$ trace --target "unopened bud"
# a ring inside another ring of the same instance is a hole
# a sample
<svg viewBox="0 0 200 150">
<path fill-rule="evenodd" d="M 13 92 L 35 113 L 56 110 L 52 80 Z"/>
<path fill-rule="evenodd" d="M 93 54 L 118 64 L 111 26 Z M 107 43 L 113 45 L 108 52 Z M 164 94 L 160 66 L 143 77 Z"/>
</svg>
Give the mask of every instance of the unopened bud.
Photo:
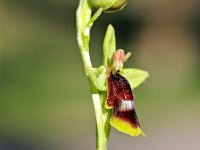
<svg viewBox="0 0 200 150">
<path fill-rule="evenodd" d="M 128 0 L 89 0 L 90 4 L 94 7 L 98 9 L 101 8 L 106 12 L 111 13 L 119 11 L 123 9 L 127 3 Z"/>
</svg>

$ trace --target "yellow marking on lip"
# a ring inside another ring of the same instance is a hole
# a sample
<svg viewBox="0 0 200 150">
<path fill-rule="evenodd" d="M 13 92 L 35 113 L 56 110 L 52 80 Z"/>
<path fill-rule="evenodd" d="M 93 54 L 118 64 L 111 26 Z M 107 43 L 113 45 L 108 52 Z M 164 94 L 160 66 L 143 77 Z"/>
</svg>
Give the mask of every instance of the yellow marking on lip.
<svg viewBox="0 0 200 150">
<path fill-rule="evenodd" d="M 119 118 L 113 115 L 112 114 L 110 121 L 110 123 L 113 127 L 122 132 L 130 135 L 135 137 L 136 136 L 140 135 L 140 134 L 144 136 L 146 136 L 139 126 L 137 127 L 133 127 L 130 123 Z"/>
<path fill-rule="evenodd" d="M 108 106 L 107 101 L 105 104 L 105 108 L 108 109 L 112 109 L 114 107 L 109 105 Z"/>
</svg>

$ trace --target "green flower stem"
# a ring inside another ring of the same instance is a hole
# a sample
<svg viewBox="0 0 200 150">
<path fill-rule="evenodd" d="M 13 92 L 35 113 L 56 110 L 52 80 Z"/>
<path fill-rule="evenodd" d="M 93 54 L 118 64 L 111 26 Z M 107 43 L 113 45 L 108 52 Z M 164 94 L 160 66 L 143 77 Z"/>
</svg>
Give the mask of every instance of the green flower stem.
<svg viewBox="0 0 200 150">
<path fill-rule="evenodd" d="M 91 17 L 91 13 L 92 9 L 90 5 L 87 0 L 80 0 L 79 6 L 77 10 L 77 39 L 84 65 L 86 74 L 87 75 L 90 88 L 92 95 L 93 102 L 94 106 L 96 121 L 97 136 L 96 139 L 96 146 L 97 150 L 106 150 L 107 148 L 108 138 L 110 130 L 110 128 L 109 121 L 111 112 L 110 111 L 105 109 L 104 106 L 106 98 L 106 92 L 100 92 L 94 83 L 97 78 L 96 77 L 94 72 L 90 73 L 92 66 L 92 64 L 90 59 L 89 48 L 90 34 L 90 30 L 92 26 L 94 21 L 99 17 L 102 11 L 101 7 L 96 13 L 95 13 L 93 17 Z"/>
<path fill-rule="evenodd" d="M 108 111 L 109 112 L 104 112 L 102 106 L 103 105 L 102 102 L 103 99 L 101 99 L 101 95 L 99 94 L 92 94 L 93 102 L 95 110 L 96 119 L 97 135 L 96 133 L 97 139 L 96 144 L 97 150 L 106 150 L 107 148 L 108 139 L 110 130 L 109 120 L 110 118 L 110 112 Z"/>
</svg>

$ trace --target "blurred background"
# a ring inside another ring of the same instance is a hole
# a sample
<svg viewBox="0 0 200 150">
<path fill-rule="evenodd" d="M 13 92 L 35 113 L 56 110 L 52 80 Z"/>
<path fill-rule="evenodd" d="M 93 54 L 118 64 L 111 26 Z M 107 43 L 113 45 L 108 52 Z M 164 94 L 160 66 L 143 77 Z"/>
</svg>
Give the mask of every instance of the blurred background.
<svg viewBox="0 0 200 150">
<path fill-rule="evenodd" d="M 88 85 L 76 40 L 76 33 L 75 12 L 78 5 L 78 0 L 71 1 L 67 0 L 8 0 L 0 2 L 0 53 L 0 94 L 0 150 L 95 150 L 95 120 L 92 102 Z M 150 74 L 150 78 L 142 85 L 134 91 L 140 123 L 147 136 L 146 139 L 140 136 L 135 138 L 121 133 L 112 128 L 108 150 L 128 150 L 132 149 L 143 150 L 200 150 L 200 44 L 200 6 L 198 1 L 194 0 L 135 0 L 129 2 L 123 11 L 113 14 L 103 14 L 95 23 L 91 35 L 91 55 L 94 66 L 102 65 L 102 44 L 107 25 L 111 23 L 116 28 L 117 47 L 132 52 L 132 58 L 126 63 L 126 67 L 132 67 L 147 70 Z"/>
</svg>

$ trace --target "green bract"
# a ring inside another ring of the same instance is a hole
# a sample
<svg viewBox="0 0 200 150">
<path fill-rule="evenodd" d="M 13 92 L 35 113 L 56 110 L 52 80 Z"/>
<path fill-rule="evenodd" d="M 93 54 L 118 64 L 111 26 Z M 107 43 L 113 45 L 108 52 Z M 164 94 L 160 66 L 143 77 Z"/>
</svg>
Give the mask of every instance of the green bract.
<svg viewBox="0 0 200 150">
<path fill-rule="evenodd" d="M 101 8 L 106 12 L 109 12 L 110 13 L 119 11 L 124 8 L 127 3 L 128 0 L 89 0 L 89 3 L 94 7 L 98 9 Z"/>
</svg>

